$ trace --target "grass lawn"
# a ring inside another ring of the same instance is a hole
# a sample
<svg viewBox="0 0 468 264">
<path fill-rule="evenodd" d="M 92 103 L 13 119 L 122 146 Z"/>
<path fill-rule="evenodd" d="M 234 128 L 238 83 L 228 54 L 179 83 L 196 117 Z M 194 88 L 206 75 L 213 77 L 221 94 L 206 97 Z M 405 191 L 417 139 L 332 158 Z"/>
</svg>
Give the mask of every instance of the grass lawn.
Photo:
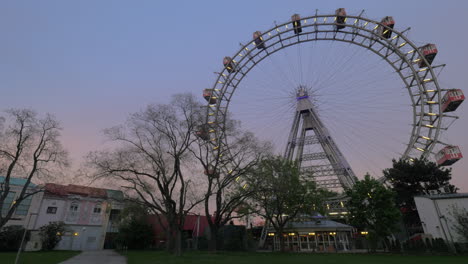
<svg viewBox="0 0 468 264">
<path fill-rule="evenodd" d="M 24 264 L 55 264 L 61 262 L 70 258 L 80 253 L 79 251 L 47 251 L 43 252 L 39 251 L 40 252 L 21 252 L 20 259 L 19 263 Z M 15 260 L 16 256 L 16 252 L 0 252 L 0 264 L 13 264 Z"/>
<path fill-rule="evenodd" d="M 181 257 L 174 257 L 164 252 L 156 251 L 131 251 L 122 254 L 128 258 L 128 264 L 176 264 L 180 263 L 209 264 L 261 264 L 265 263 L 272 264 L 308 264 L 312 263 L 323 264 L 342 264 L 346 263 L 353 264 L 385 264 L 389 263 L 406 264 L 468 264 L 468 256 L 414 256 L 410 255 L 360 254 L 331 254 L 283 253 L 226 253 L 226 252 L 214 254 L 201 252 L 190 252 L 186 253 Z"/>
</svg>

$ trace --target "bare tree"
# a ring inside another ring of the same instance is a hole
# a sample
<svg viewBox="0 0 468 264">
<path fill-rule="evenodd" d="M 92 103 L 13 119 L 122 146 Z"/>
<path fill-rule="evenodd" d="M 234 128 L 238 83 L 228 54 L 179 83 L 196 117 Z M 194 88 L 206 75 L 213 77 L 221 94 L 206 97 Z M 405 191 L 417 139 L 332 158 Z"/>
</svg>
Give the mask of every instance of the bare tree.
<svg viewBox="0 0 468 264">
<path fill-rule="evenodd" d="M 11 109 L 6 111 L 6 118 L 0 118 L 0 173 L 4 176 L 0 184 L 0 218 L 0 228 L 6 224 L 22 201 L 40 191 L 40 188 L 30 188 L 31 182 L 34 178 L 56 174 L 57 168 L 61 168 L 68 165 L 68 155 L 59 140 L 61 128 L 58 121 L 52 116 L 48 114 L 43 118 L 39 118 L 35 111 L 24 109 Z M 22 178 L 26 180 L 19 194 L 10 206 L 4 203 L 11 191 L 11 181 L 13 177 Z M 2 213 L 6 210 L 6 214 Z M 6 206 L 10 208 L 3 208 Z"/>
<path fill-rule="evenodd" d="M 167 228 L 173 252 L 177 255 L 181 255 L 182 232 L 187 213 L 204 200 L 197 198 L 194 185 L 196 174 L 189 172 L 186 167 L 190 162 L 191 156 L 188 150 L 196 139 L 193 132 L 199 118 L 199 107 L 193 95 L 187 94 L 175 95 L 170 105 L 150 105 L 143 111 L 134 114 L 129 117 L 125 125 L 120 126 L 105 130 L 105 135 L 116 145 L 113 150 L 90 153 L 88 160 L 96 171 L 95 178 L 103 178 L 119 181 L 135 201 L 142 203 L 149 208 L 158 216 L 162 216 L 161 223 L 167 223 Z"/>
<path fill-rule="evenodd" d="M 240 122 L 235 121 L 228 117 L 226 121 L 225 130 L 217 134 L 225 138 L 228 142 L 229 148 L 213 151 L 214 146 L 211 139 L 203 135 L 196 144 L 192 146 L 191 151 L 204 169 L 206 184 L 205 192 L 204 209 L 210 229 L 209 238 L 209 249 L 216 252 L 221 242 L 218 233 L 221 228 L 234 219 L 243 217 L 249 212 L 244 210 L 240 210 L 255 190 L 244 185 L 244 176 L 260 161 L 262 156 L 271 152 L 271 147 L 269 143 L 259 141 L 252 133 L 240 130 Z M 205 131 L 199 131 L 199 135 L 203 134 L 214 128 L 207 128 L 205 124 L 198 128 Z"/>
</svg>

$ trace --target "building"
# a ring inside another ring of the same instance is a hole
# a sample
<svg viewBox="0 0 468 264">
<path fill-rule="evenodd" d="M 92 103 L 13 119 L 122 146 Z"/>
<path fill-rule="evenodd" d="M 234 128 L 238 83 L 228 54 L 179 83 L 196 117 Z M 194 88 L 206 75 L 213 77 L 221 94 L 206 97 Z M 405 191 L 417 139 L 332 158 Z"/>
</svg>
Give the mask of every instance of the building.
<svg viewBox="0 0 468 264">
<path fill-rule="evenodd" d="M 6 226 L 17 225 L 25 227 L 32 228 L 32 224 L 37 216 L 36 213 L 38 212 L 43 193 L 40 192 L 28 197 L 21 202 L 17 207 L 10 220 L 6 224 Z M 23 188 L 27 182 L 27 179 L 21 178 L 10 178 L 10 190 L 6 198 L 3 203 L 2 211 L 2 215 L 6 215 L 9 209 L 13 203 L 15 203 Z M 38 191 L 40 187 L 32 183 L 29 183 L 27 193 L 30 193 Z M 3 184 L 6 178 L 0 175 L 0 184 Z M 29 221 L 29 227 L 27 225 Z"/>
<path fill-rule="evenodd" d="M 353 232 L 354 227 L 327 219 L 322 219 L 316 218 L 311 221 L 292 222 L 287 224 L 284 230 L 285 248 L 290 251 L 317 252 L 328 252 L 347 251 L 351 248 Z M 268 234 L 266 242 L 266 246 L 271 249 L 278 250 L 280 249 L 280 241 L 279 236 L 271 226 L 268 230 Z"/>
<path fill-rule="evenodd" d="M 186 244 L 184 246 L 190 248 L 195 247 L 196 239 L 205 235 L 205 233 L 209 228 L 207 217 L 203 215 L 187 215 L 185 219 L 183 230 L 183 236 L 186 240 Z M 166 242 L 167 238 L 167 222 L 163 215 L 149 215 L 147 218 L 147 223 L 151 226 L 153 230 L 154 242 L 154 247 L 159 247 L 163 246 Z"/>
<path fill-rule="evenodd" d="M 44 192 L 41 198 L 37 216 L 34 222 L 32 235 L 30 240 L 26 246 L 26 250 L 37 250 L 41 249 L 41 245 L 39 233 L 39 228 L 52 222 L 63 221 L 66 225 L 66 231 L 62 234 L 57 234 L 63 237 L 55 249 L 60 250 L 96 250 L 113 247 L 113 239 L 117 231 L 117 220 L 120 210 L 123 209 L 123 193 L 120 191 L 74 185 L 63 185 L 48 183 L 44 187 Z"/>
<path fill-rule="evenodd" d="M 441 238 L 450 243 L 461 242 L 461 238 L 455 228 L 456 223 L 453 214 L 455 208 L 468 210 L 468 193 L 458 193 L 456 194 L 443 194 L 431 195 L 415 196 L 414 198 L 419 216 L 425 233 L 430 235 L 434 238 Z"/>
</svg>

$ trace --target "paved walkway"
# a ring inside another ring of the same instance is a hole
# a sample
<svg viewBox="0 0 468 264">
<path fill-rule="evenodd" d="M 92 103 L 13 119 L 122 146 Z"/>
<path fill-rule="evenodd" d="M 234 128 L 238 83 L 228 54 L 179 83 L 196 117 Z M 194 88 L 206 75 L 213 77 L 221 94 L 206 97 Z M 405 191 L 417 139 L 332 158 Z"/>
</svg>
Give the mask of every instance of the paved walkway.
<svg viewBox="0 0 468 264">
<path fill-rule="evenodd" d="M 126 259 L 122 256 L 112 250 L 101 250 L 99 251 L 85 251 L 78 255 L 71 258 L 70 259 L 60 263 L 61 264 L 126 264 Z"/>
</svg>

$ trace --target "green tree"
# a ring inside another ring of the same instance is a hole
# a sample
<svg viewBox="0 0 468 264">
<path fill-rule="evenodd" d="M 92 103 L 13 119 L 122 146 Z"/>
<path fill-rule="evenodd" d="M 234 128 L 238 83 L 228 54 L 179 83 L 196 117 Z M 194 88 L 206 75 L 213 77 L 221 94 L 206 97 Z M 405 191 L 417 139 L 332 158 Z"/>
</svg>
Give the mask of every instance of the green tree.
<svg viewBox="0 0 468 264">
<path fill-rule="evenodd" d="M 281 157 L 273 157 L 262 160 L 255 170 L 254 170 L 249 178 L 248 188 L 253 188 L 254 191 L 251 197 L 253 207 L 257 209 L 257 213 L 266 219 L 274 228 L 280 240 L 280 247 L 281 251 L 285 251 L 285 246 L 283 234 L 286 224 L 297 217 L 300 213 L 304 213 L 313 204 L 320 204 L 317 187 L 314 182 L 302 178 L 297 162 L 290 161 L 286 160 Z"/>
<path fill-rule="evenodd" d="M 397 193 L 396 200 L 397 206 L 402 209 L 405 226 L 411 230 L 411 229 L 421 227 L 419 216 L 415 207 L 414 196 L 426 194 L 431 190 L 439 191 L 443 189 L 450 193 L 456 193 L 456 188 L 448 182 L 451 180 L 451 170 L 438 167 L 435 163 L 423 158 L 421 159 L 414 159 L 413 161 L 405 160 L 393 160 L 393 164 L 392 168 L 384 170 L 384 176 L 387 182 L 391 184 L 393 191 Z"/>
<path fill-rule="evenodd" d="M 398 230 L 397 225 L 400 213 L 395 204 L 395 194 L 392 190 L 385 188 L 382 183 L 370 177 L 370 175 L 366 174 L 364 179 L 356 182 L 354 186 L 350 189 L 346 190 L 346 194 L 350 199 L 347 204 L 347 207 L 350 213 L 351 224 L 358 227 L 367 229 L 369 233 L 368 238 L 374 251 L 379 240 L 391 234 L 392 232 Z"/>
<path fill-rule="evenodd" d="M 61 222 L 51 222 L 48 224 L 41 227 L 40 228 L 40 235 L 42 243 L 42 249 L 45 250 L 53 250 L 55 247 L 60 241 L 65 230 L 65 226 L 64 222 L 59 221 Z"/>
</svg>

